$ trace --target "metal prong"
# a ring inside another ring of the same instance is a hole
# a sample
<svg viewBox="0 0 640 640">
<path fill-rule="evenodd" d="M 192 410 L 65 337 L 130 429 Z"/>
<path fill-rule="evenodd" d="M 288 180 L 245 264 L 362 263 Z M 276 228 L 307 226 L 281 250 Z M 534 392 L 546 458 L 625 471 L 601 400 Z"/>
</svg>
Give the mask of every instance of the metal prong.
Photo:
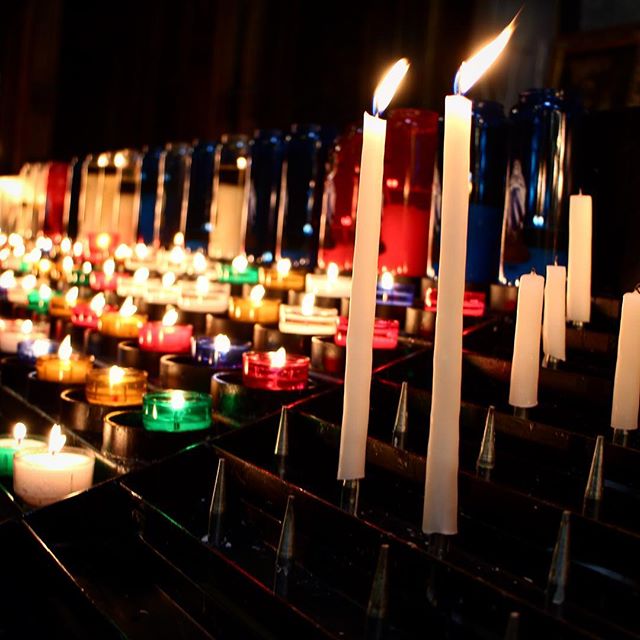
<svg viewBox="0 0 640 640">
<path fill-rule="evenodd" d="M 367 640 L 377 640 L 384 637 L 384 631 L 388 613 L 388 560 L 389 544 L 382 544 L 379 551 L 376 568 L 373 579 L 367 609 L 367 613 L 366 636 Z"/>
<path fill-rule="evenodd" d="M 450 536 L 439 533 L 433 533 L 428 536 L 429 542 L 429 550 L 434 556 L 442 560 L 446 555 L 449 549 Z"/>
<path fill-rule="evenodd" d="M 571 321 L 571 323 L 572 327 L 578 330 L 580 330 L 584 329 L 585 323 L 582 321 Z"/>
<path fill-rule="evenodd" d="M 342 486 L 340 504 L 340 508 L 348 513 L 355 515 L 357 515 L 360 484 L 360 479 L 353 479 L 351 480 L 344 480 Z"/>
<path fill-rule="evenodd" d="M 629 431 L 622 429 L 615 429 L 614 427 L 613 434 L 613 439 L 612 437 L 613 444 L 624 447 L 628 446 L 628 437 Z"/>
<path fill-rule="evenodd" d="M 219 458 L 214 486 L 210 506 L 208 528 L 208 542 L 216 547 L 220 546 L 223 540 L 223 521 L 226 509 L 226 492 L 225 469 L 225 458 Z"/>
<path fill-rule="evenodd" d="M 274 592 L 279 595 L 286 597 L 288 593 L 289 582 L 289 578 L 292 572 L 294 561 L 295 518 L 294 513 L 294 499 L 293 495 L 288 495 L 286 509 L 282 523 L 279 541 L 276 556 L 275 569 Z"/>
<path fill-rule="evenodd" d="M 281 412 L 274 452 L 278 474 L 280 478 L 284 478 L 286 467 L 286 461 L 289 451 L 288 422 L 288 413 L 287 408 L 283 406 Z"/>
<path fill-rule="evenodd" d="M 495 466 L 495 406 L 489 406 L 487 413 L 483 436 L 478 457 L 476 463 L 476 468 L 479 474 L 488 477 L 489 473 Z"/>
<path fill-rule="evenodd" d="M 550 369 L 558 369 L 560 361 L 559 359 L 551 355 L 545 354 L 543 360 L 542 367 Z"/>
<path fill-rule="evenodd" d="M 524 407 L 515 407 L 514 405 L 513 409 L 513 413 L 514 417 L 519 418 L 524 420 L 528 420 L 529 418 L 529 409 Z"/>
<path fill-rule="evenodd" d="M 570 562 L 570 511 L 564 511 L 562 517 L 555 546 L 553 552 L 549 573 L 547 588 L 547 597 L 549 602 L 554 605 L 562 605 L 565 600 L 566 591 Z"/>
<path fill-rule="evenodd" d="M 505 631 L 504 640 L 518 640 L 519 636 L 520 613 L 515 611 L 510 613 L 506 629 Z"/>
<path fill-rule="evenodd" d="M 600 435 L 596 439 L 594 451 L 587 483 L 584 495 L 583 510 L 585 514 L 595 518 L 599 517 L 599 508 L 602 500 L 604 483 L 603 472 L 604 444 L 604 436 Z"/>
<path fill-rule="evenodd" d="M 392 435 L 392 445 L 397 448 L 404 450 L 406 445 L 406 439 L 408 427 L 408 382 L 402 382 L 395 420 L 394 423 Z"/>
</svg>

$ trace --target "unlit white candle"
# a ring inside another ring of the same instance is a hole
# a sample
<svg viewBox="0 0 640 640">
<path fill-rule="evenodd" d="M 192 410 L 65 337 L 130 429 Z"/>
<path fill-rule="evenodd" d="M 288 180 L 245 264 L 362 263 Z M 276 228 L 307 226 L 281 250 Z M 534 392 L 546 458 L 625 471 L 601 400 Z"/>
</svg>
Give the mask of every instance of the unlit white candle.
<svg viewBox="0 0 640 640">
<path fill-rule="evenodd" d="M 546 355 L 564 361 L 566 357 L 566 268 L 562 266 L 547 266 L 546 279 L 544 291 L 543 338 L 543 350 Z"/>
<path fill-rule="evenodd" d="M 526 408 L 536 406 L 538 402 L 538 385 L 540 361 L 540 346 L 544 285 L 544 278 L 534 273 L 522 275 L 519 285 L 515 334 L 510 383 L 509 404 L 515 407 Z"/>
<path fill-rule="evenodd" d="M 372 349 L 376 302 L 377 268 L 381 220 L 383 165 L 387 121 L 364 112 L 363 141 L 358 198 L 349 321 L 347 333 L 344 402 L 339 457 L 338 478 L 343 481 L 364 478 L 372 369 Z"/>
<path fill-rule="evenodd" d="M 590 195 L 572 195 L 570 199 L 569 222 L 567 308 L 567 319 L 576 322 L 590 322 L 591 300 L 592 239 L 592 200 Z"/>
<path fill-rule="evenodd" d="M 623 296 L 621 319 L 614 384 L 611 420 L 611 426 L 616 429 L 633 430 L 638 428 L 638 418 L 640 399 L 640 293 L 634 291 Z"/>
<path fill-rule="evenodd" d="M 438 288 L 438 307 L 436 318 L 434 349 L 432 399 L 422 528 L 425 533 L 455 534 L 457 530 L 459 425 L 461 393 L 463 308 L 465 284 L 466 249 L 469 197 L 470 145 L 472 102 L 460 94 L 445 98 L 445 124 L 440 258 Z"/>
</svg>

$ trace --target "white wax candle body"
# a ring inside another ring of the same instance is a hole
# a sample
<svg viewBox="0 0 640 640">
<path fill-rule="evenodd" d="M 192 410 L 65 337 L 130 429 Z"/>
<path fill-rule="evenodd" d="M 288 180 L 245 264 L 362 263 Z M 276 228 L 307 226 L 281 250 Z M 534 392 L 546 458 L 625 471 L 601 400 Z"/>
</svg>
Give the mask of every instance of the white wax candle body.
<svg viewBox="0 0 640 640">
<path fill-rule="evenodd" d="M 331 298 L 348 298 L 351 296 L 352 284 L 352 278 L 348 276 L 339 276 L 333 280 L 326 275 L 320 274 L 307 274 L 305 278 L 305 288 L 306 292 L 315 294 L 317 296 Z"/>
<path fill-rule="evenodd" d="M 563 361 L 566 359 L 566 268 L 562 266 L 547 266 L 546 279 L 544 293 L 543 338 L 543 350 L 546 355 Z"/>
<path fill-rule="evenodd" d="M 638 428 L 638 418 L 640 399 L 640 293 L 635 291 L 624 295 L 623 299 L 614 384 L 611 420 L 611 426 L 616 429 L 633 430 Z"/>
<path fill-rule="evenodd" d="M 441 240 L 438 288 L 438 305 L 435 330 L 432 397 L 422 529 L 426 533 L 457 534 L 459 418 L 461 395 L 463 310 L 465 284 L 466 250 L 469 198 L 470 145 L 472 102 L 463 96 L 458 95 L 445 98 L 445 136 L 444 141 Z"/>
<path fill-rule="evenodd" d="M 15 494 L 31 506 L 43 506 L 59 500 L 72 493 L 87 489 L 92 485 L 94 468 L 94 457 L 80 449 L 67 448 L 53 455 L 47 450 L 35 452 L 19 452 L 14 458 L 14 474 L 13 478 Z"/>
<path fill-rule="evenodd" d="M 342 421 L 338 473 L 339 481 L 364 478 L 372 369 L 372 349 L 376 301 L 377 272 L 381 219 L 383 166 L 386 132 L 386 120 L 364 113 L 363 140 L 357 210 L 349 322 L 347 333 L 343 416 Z"/>
<path fill-rule="evenodd" d="M 592 239 L 592 203 L 591 196 L 583 195 L 572 195 L 570 199 L 569 224 L 568 276 L 567 295 L 567 319 L 576 322 L 590 322 L 591 300 Z"/>
<path fill-rule="evenodd" d="M 8 291 L 7 296 L 8 301 L 14 304 L 20 305 L 24 305 L 28 304 L 28 291 L 18 285 Z"/>
<path fill-rule="evenodd" d="M 27 340 L 44 339 L 48 337 L 44 332 L 37 332 L 23 333 L 22 331 L 7 330 L 0 332 L 0 352 L 13 354 L 17 353 L 18 344 L 23 341 Z"/>
<path fill-rule="evenodd" d="M 231 259 L 242 253 L 244 190 L 243 185 L 225 184 L 219 183 L 216 194 L 216 213 L 210 236 L 209 253 L 213 258 Z"/>
<path fill-rule="evenodd" d="M 510 383 L 509 404 L 515 407 L 526 408 L 536 406 L 538 402 L 538 385 L 540 361 L 540 343 L 544 288 L 544 278 L 534 273 L 522 275 L 519 286 L 515 334 Z"/>
<path fill-rule="evenodd" d="M 220 294 L 206 294 L 201 296 L 195 295 L 182 295 L 178 297 L 177 305 L 180 310 L 190 312 L 220 314 L 226 313 L 229 305 L 229 294 L 218 293 Z"/>
<path fill-rule="evenodd" d="M 278 328 L 280 332 L 301 335 L 321 336 L 334 335 L 337 330 L 337 319 L 338 313 L 336 309 L 332 309 L 313 307 L 308 314 L 303 313 L 302 307 L 282 304 L 279 308 L 279 324 Z"/>
</svg>

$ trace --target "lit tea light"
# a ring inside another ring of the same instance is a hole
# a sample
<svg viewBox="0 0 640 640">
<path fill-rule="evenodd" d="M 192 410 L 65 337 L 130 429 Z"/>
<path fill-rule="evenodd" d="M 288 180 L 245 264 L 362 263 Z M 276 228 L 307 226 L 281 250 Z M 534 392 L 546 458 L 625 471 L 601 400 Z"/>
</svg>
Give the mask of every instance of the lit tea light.
<svg viewBox="0 0 640 640">
<path fill-rule="evenodd" d="M 219 269 L 218 280 L 223 283 L 236 284 L 257 284 L 259 279 L 257 267 L 250 265 L 246 255 L 238 255 L 232 260 L 231 265 L 225 264 L 219 265 Z"/>
<path fill-rule="evenodd" d="M 90 286 L 90 278 L 93 268 L 89 260 L 82 263 L 79 269 L 75 269 L 72 273 L 71 282 L 78 286 Z"/>
<path fill-rule="evenodd" d="M 351 294 L 352 277 L 348 276 L 342 276 L 336 263 L 330 263 L 327 268 L 326 274 L 306 274 L 305 287 L 306 291 L 314 293 L 316 296 L 332 298 L 349 298 Z"/>
<path fill-rule="evenodd" d="M 261 267 L 259 271 L 259 282 L 269 289 L 284 291 L 290 290 L 301 291 L 305 289 L 305 274 L 301 272 L 292 270 L 292 264 L 290 258 L 279 259 L 275 267 L 267 268 Z"/>
<path fill-rule="evenodd" d="M 162 275 L 161 281 L 156 279 L 147 282 L 147 290 L 144 296 L 148 303 L 165 305 L 168 304 L 176 304 L 178 299 L 179 289 L 176 283 L 177 277 L 175 271 L 169 271 Z"/>
<path fill-rule="evenodd" d="M 374 322 L 373 342 L 372 345 L 373 349 L 395 349 L 398 343 L 399 331 L 400 326 L 398 321 L 386 319 L 376 318 Z M 336 345 L 344 347 L 346 346 L 347 331 L 349 322 L 348 317 L 340 317 L 338 321 L 334 340 Z"/>
<path fill-rule="evenodd" d="M 19 343 L 25 340 L 44 338 L 48 338 L 48 325 L 45 323 L 34 323 L 30 320 L 0 320 L 0 351 L 4 353 L 17 353 Z"/>
<path fill-rule="evenodd" d="M 85 390 L 87 401 L 92 404 L 107 406 L 133 406 L 142 404 L 142 399 L 147 387 L 147 372 L 132 368 L 123 368 L 115 365 L 108 368 L 94 369 L 88 374 Z"/>
<path fill-rule="evenodd" d="M 413 284 L 396 282 L 392 273 L 387 271 L 382 274 L 377 285 L 376 300 L 377 304 L 381 304 L 393 306 L 410 306 L 413 302 L 415 294 L 415 288 Z"/>
<path fill-rule="evenodd" d="M 133 302 L 131 297 L 127 297 L 121 307 L 119 311 L 105 311 L 98 321 L 98 329 L 102 334 L 117 338 L 137 338 L 140 332 L 142 326 L 146 320 L 146 316 L 142 314 L 138 314 L 136 305 Z"/>
<path fill-rule="evenodd" d="M 11 435 L 0 436 L 0 476 L 10 476 L 13 472 L 13 460 L 14 456 L 17 451 L 39 448 L 40 449 L 45 446 L 44 440 L 33 438 L 27 438 L 27 429 L 24 423 L 19 422 L 14 425 L 13 431 Z"/>
<path fill-rule="evenodd" d="M 230 289 L 230 284 L 211 283 L 207 276 L 202 275 L 197 278 L 195 286 L 191 283 L 183 283 L 180 287 L 180 292 L 178 298 L 178 308 L 190 312 L 219 314 L 226 313 L 229 307 Z"/>
<path fill-rule="evenodd" d="M 214 337 L 200 337 L 196 339 L 194 359 L 199 363 L 209 365 L 216 369 L 224 369 L 241 367 L 242 361 L 242 355 L 251 348 L 251 342 L 242 342 L 234 343 L 224 334 L 219 334 Z"/>
<path fill-rule="evenodd" d="M 74 493 L 90 488 L 93 482 L 94 465 L 95 461 L 93 453 L 86 449 L 71 447 L 64 448 L 66 438 L 61 432 L 60 425 L 52 425 L 48 447 L 41 447 L 37 449 L 21 449 L 15 453 L 13 461 L 14 470 L 13 475 L 14 493 L 28 505 L 36 507 L 48 505 Z"/>
<path fill-rule="evenodd" d="M 17 355 L 20 360 L 30 365 L 34 365 L 38 358 L 45 355 L 56 353 L 60 345 L 57 341 L 52 340 L 45 338 L 37 338 L 35 339 L 29 339 L 20 341 L 17 346 Z"/>
<path fill-rule="evenodd" d="M 266 299 L 264 297 L 266 292 L 263 285 L 256 285 L 251 289 L 249 298 L 231 297 L 229 304 L 229 317 L 240 322 L 249 323 L 274 324 L 278 322 L 280 301 L 276 300 Z"/>
<path fill-rule="evenodd" d="M 117 286 L 117 292 L 118 296 L 125 297 L 131 296 L 134 297 L 142 297 L 146 294 L 147 290 L 150 273 L 149 269 L 146 267 L 138 267 L 131 277 L 122 277 L 118 279 Z"/>
<path fill-rule="evenodd" d="M 8 292 L 13 289 L 17 287 L 17 281 L 13 270 L 8 270 L 3 272 L 0 276 L 0 291 L 3 298 L 8 299 Z"/>
<path fill-rule="evenodd" d="M 486 296 L 483 292 L 465 291 L 463 302 L 463 315 L 469 317 L 482 317 L 486 309 Z M 425 310 L 435 312 L 437 309 L 437 289 L 430 287 L 426 289 L 424 306 Z"/>
<path fill-rule="evenodd" d="M 244 353 L 242 357 L 243 365 L 243 383 L 246 387 L 271 391 L 288 391 L 301 390 L 307 388 L 310 359 L 306 356 L 292 355 L 287 353 L 283 347 L 273 352 L 261 352 L 251 351 Z"/>
<path fill-rule="evenodd" d="M 79 290 L 77 286 L 73 286 L 65 295 L 57 295 L 51 298 L 49 308 L 49 312 L 52 317 L 59 318 L 67 318 L 71 317 L 73 308 L 76 306 L 79 294 Z"/>
<path fill-rule="evenodd" d="M 180 433 L 208 429 L 211 425 L 211 418 L 212 400 L 210 395 L 198 392 L 177 390 L 165 391 L 145 394 L 143 398 L 143 426 L 147 431 Z"/>
<path fill-rule="evenodd" d="M 40 314 L 46 314 L 48 311 L 51 298 L 53 293 L 50 287 L 44 283 L 37 289 L 31 290 L 28 295 L 28 309 Z"/>
<path fill-rule="evenodd" d="M 201 252 L 194 253 L 192 264 L 194 274 L 203 274 L 206 272 L 208 265 L 208 261 L 205 255 Z"/>
<path fill-rule="evenodd" d="M 118 246 L 114 252 L 114 257 L 117 262 L 124 263 L 128 259 L 132 257 L 133 253 L 132 249 L 126 244 L 123 243 Z"/>
<path fill-rule="evenodd" d="M 308 293 L 303 296 L 301 305 L 295 306 L 282 304 L 279 309 L 279 330 L 283 333 L 303 335 L 334 335 L 336 331 L 336 324 L 338 312 L 335 308 L 321 308 L 315 306 L 315 294 Z"/>
<path fill-rule="evenodd" d="M 16 281 L 16 286 L 7 291 L 7 299 L 12 303 L 18 305 L 27 305 L 29 293 L 37 286 L 37 279 L 33 274 L 29 274 L 22 277 Z"/>
<path fill-rule="evenodd" d="M 90 329 L 97 329 L 99 319 L 105 311 L 111 310 L 107 307 L 104 293 L 100 292 L 93 297 L 89 303 L 85 302 L 79 302 L 73 307 L 72 312 L 71 319 L 73 326 Z"/>
<path fill-rule="evenodd" d="M 193 331 L 192 325 L 176 324 L 178 319 L 178 314 L 177 310 L 173 308 L 169 308 L 161 321 L 152 321 L 144 323 L 139 334 L 139 345 L 142 350 L 164 353 L 186 353 L 190 351 Z"/>
<path fill-rule="evenodd" d="M 93 365 L 93 357 L 74 353 L 71 346 L 70 336 L 66 336 L 60 345 L 57 354 L 48 354 L 37 358 L 35 365 L 37 378 L 43 381 L 72 384 L 85 384 L 87 376 Z"/>
<path fill-rule="evenodd" d="M 89 278 L 90 285 L 93 290 L 104 291 L 116 291 L 117 287 L 117 279 L 115 275 L 115 262 L 111 257 L 110 259 L 105 260 L 102 267 L 102 271 L 92 271 Z"/>
</svg>

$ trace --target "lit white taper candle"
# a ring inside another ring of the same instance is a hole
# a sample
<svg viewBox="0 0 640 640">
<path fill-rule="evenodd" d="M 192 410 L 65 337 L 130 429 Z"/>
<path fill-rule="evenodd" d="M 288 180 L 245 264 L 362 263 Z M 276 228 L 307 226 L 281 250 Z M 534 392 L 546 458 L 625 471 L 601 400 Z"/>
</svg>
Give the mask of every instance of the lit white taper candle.
<svg viewBox="0 0 640 640">
<path fill-rule="evenodd" d="M 543 351 L 546 356 L 562 361 L 566 360 L 566 270 L 565 266 L 547 266 L 544 293 L 543 336 Z"/>
<path fill-rule="evenodd" d="M 387 73 L 377 88 L 374 97 L 374 116 L 364 113 L 363 142 L 360 170 L 353 266 L 352 288 L 347 336 L 344 400 L 338 471 L 338 480 L 353 480 L 364 478 L 372 369 L 372 350 L 376 300 L 377 269 L 381 219 L 383 167 L 386 130 L 386 121 L 380 118 L 379 114 L 386 109 L 408 68 L 408 61 L 402 58 Z"/>
<path fill-rule="evenodd" d="M 569 321 L 584 323 L 590 321 L 591 301 L 592 238 L 592 201 L 591 196 L 579 194 L 570 196 L 569 225 L 567 304 L 567 317 Z"/>
<path fill-rule="evenodd" d="M 463 307 L 465 283 L 466 247 L 469 193 L 470 144 L 472 104 L 464 95 L 504 49 L 515 27 L 513 20 L 496 38 L 468 60 L 463 62 L 456 77 L 455 88 L 456 94 L 445 98 L 445 124 L 439 277 L 434 349 L 432 399 L 429 441 L 427 456 L 424 505 L 422 528 L 425 533 L 457 534 L 458 491 L 457 487 L 459 426 L 461 391 Z"/>
<path fill-rule="evenodd" d="M 611 420 L 611 425 L 614 429 L 629 430 L 634 430 L 638 428 L 638 418 L 640 399 L 640 292 L 636 291 L 630 293 L 626 293 L 623 298 L 614 384 Z"/>
</svg>

